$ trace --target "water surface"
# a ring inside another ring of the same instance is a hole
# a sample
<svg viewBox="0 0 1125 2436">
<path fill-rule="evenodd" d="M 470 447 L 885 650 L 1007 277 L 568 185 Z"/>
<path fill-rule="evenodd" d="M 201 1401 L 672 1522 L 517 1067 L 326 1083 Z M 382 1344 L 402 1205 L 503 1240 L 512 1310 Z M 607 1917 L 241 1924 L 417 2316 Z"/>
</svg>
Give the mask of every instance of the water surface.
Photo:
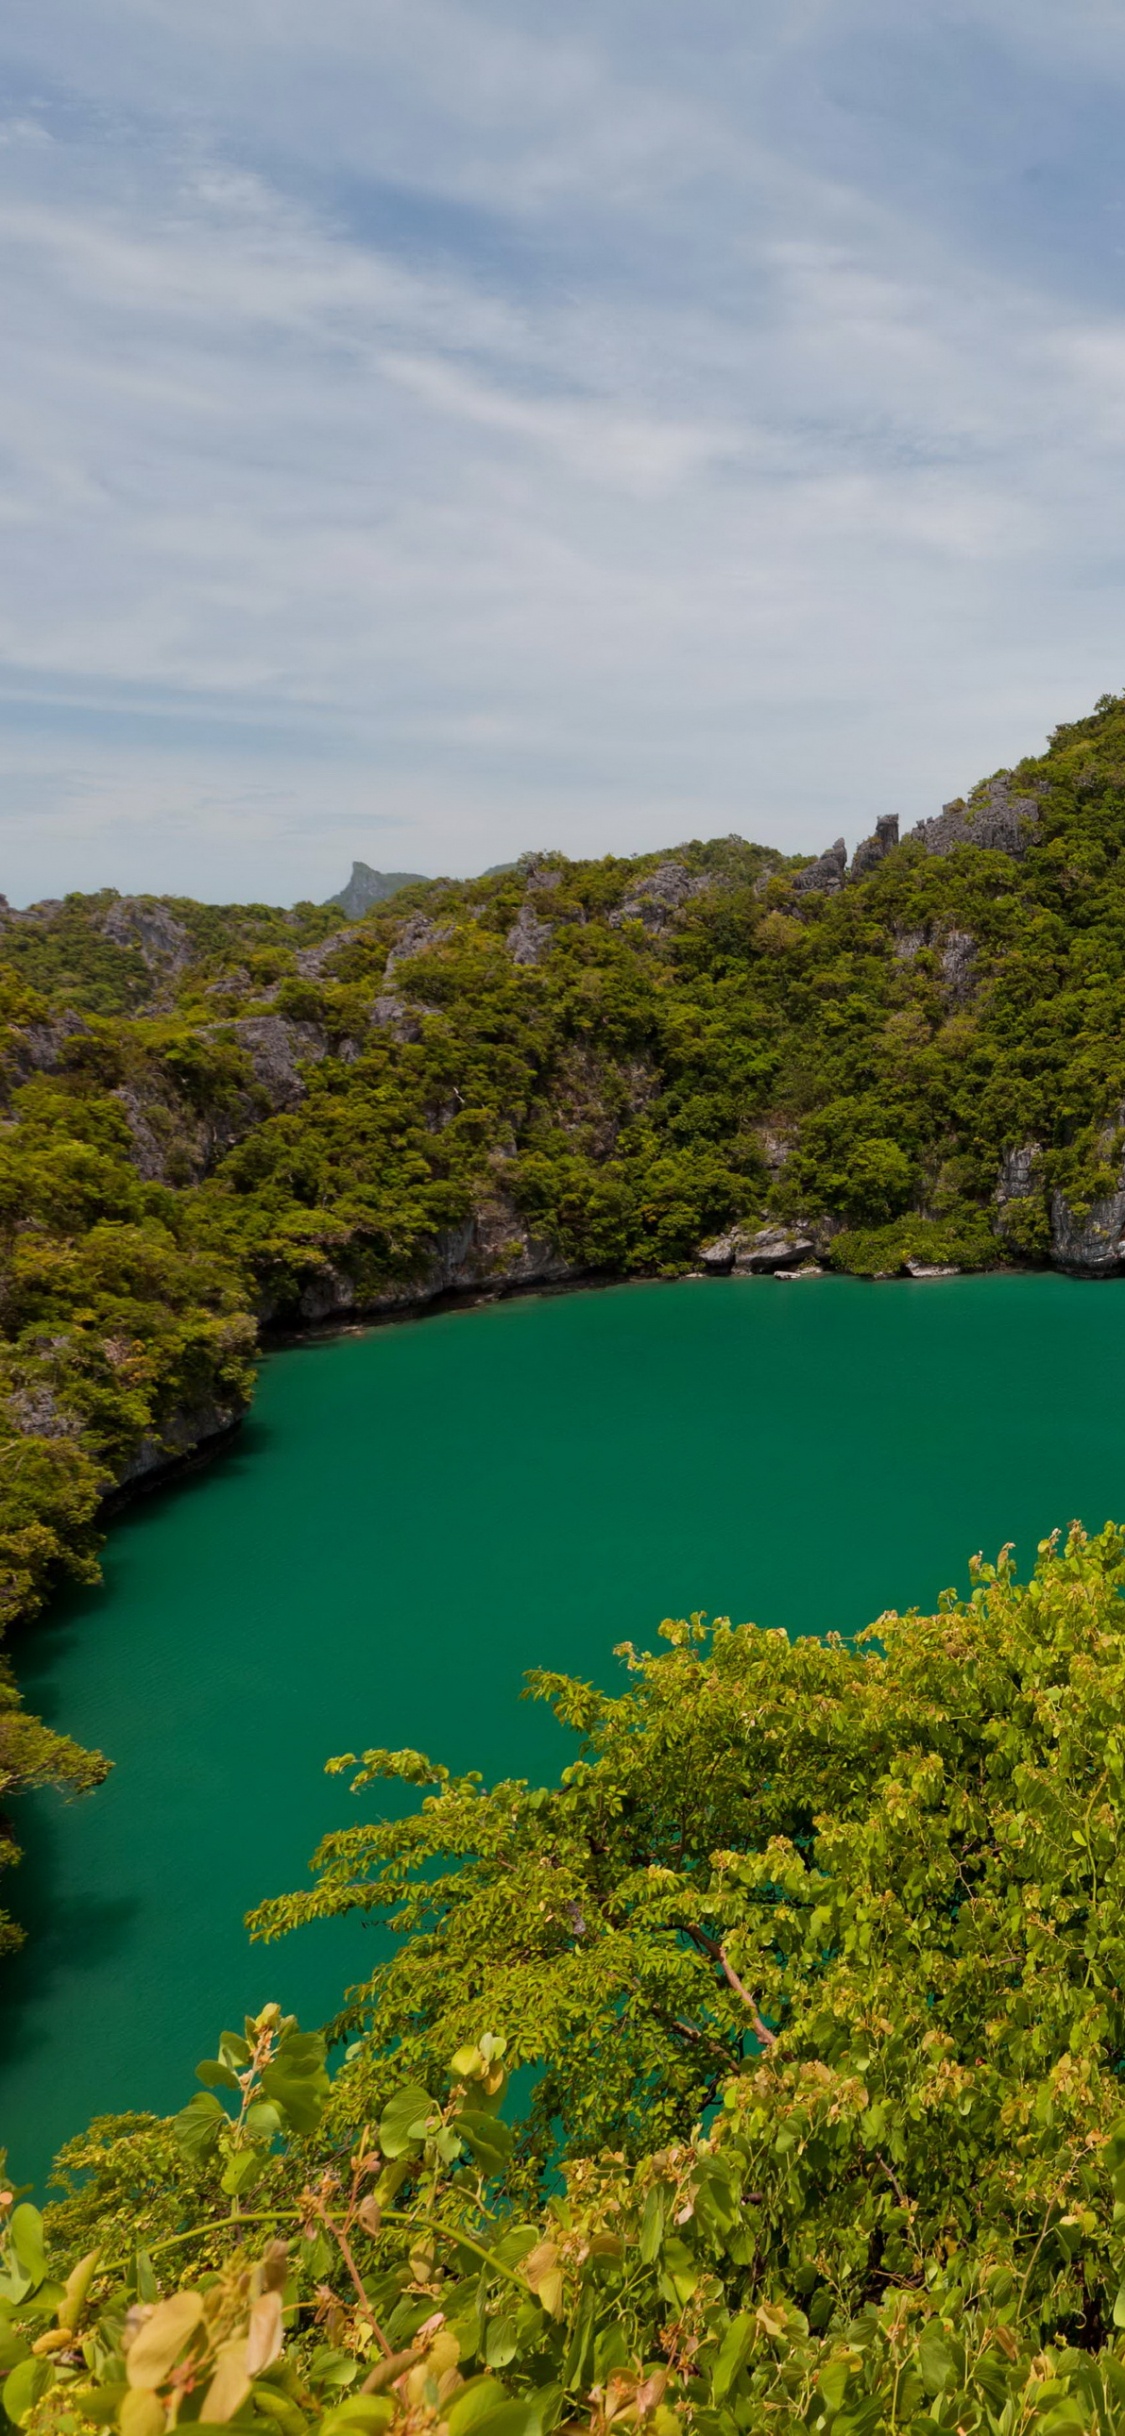
<svg viewBox="0 0 1125 2436">
<path fill-rule="evenodd" d="M 112 1529 L 102 1590 L 71 1598 L 23 1641 L 18 1663 L 31 1705 L 117 1763 L 106 1787 L 72 1806 L 44 1794 L 20 1805 L 27 1861 L 5 1891 L 32 1932 L 26 1954 L 9 1966 L 0 2040 L 0 2134 L 17 2177 L 38 2176 L 60 2142 L 100 2110 L 182 2104 L 221 2027 L 274 1995 L 310 2023 L 326 2016 L 375 1955 L 373 1935 L 354 1922 L 310 1929 L 272 1949 L 250 1947 L 241 1920 L 255 1899 L 299 1883 L 324 1829 L 358 1815 L 345 1783 L 322 1775 L 330 1753 L 409 1742 L 459 1768 L 553 1776 L 570 1749 L 548 1714 L 519 1700 L 522 1669 L 546 1663 L 612 1683 L 616 1641 L 652 1642 L 661 1617 L 698 1608 L 802 1631 L 855 1630 L 889 1605 L 931 1604 L 976 1550 L 1015 1538 L 1023 1562 L 1052 1525 L 1125 1516 L 1125 1430 L 1120 1413 L 1125 1291 L 1046 1275 L 871 1286 L 854 1282 L 692 1281 L 515 1301 L 323 1342 L 269 1359 L 252 1418 L 235 1449 L 205 1472 L 136 1506 Z"/>
</svg>

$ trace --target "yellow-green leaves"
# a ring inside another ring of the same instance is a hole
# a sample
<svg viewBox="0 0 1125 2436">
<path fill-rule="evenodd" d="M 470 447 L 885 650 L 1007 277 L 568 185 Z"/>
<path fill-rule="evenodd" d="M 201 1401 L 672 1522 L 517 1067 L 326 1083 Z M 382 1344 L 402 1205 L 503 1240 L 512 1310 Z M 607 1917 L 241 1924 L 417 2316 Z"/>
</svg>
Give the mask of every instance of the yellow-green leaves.
<svg viewBox="0 0 1125 2436">
<path fill-rule="evenodd" d="M 197 2291 L 182 2291 L 159 2303 L 146 2315 L 142 2315 L 126 2351 L 126 2375 L 129 2387 L 155 2391 L 163 2382 L 203 2316 L 203 2299 Z"/>
<path fill-rule="evenodd" d="M 383 2111 L 378 2128 L 379 2143 L 384 2155 L 393 2160 L 420 2146 L 438 2130 L 442 2112 L 424 2087 L 414 2082 L 399 2089 Z"/>
<path fill-rule="evenodd" d="M 249 2344 L 244 2335 L 229 2340 L 219 2346 L 214 2371 L 204 2396 L 199 2415 L 202 2423 L 221 2425 L 233 2418 L 250 2393 Z"/>
<path fill-rule="evenodd" d="M 559 2248 L 556 2242 L 548 2239 L 537 2243 L 522 2261 L 522 2271 L 530 2288 L 536 2295 L 545 2311 L 553 2317 L 559 2317 L 562 2311 L 563 2279 Z"/>
</svg>

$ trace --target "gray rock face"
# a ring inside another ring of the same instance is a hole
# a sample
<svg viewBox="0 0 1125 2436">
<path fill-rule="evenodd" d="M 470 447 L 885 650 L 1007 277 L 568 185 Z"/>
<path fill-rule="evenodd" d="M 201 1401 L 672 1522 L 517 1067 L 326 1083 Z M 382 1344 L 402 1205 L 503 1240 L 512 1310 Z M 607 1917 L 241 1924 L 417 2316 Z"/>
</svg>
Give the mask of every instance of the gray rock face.
<svg viewBox="0 0 1125 2436">
<path fill-rule="evenodd" d="M 619 908 L 608 917 L 608 926 L 617 928 L 629 920 L 641 920 L 650 931 L 665 929 L 675 913 L 690 899 L 708 886 L 706 879 L 694 877 L 679 862 L 667 861 L 639 882 Z"/>
<path fill-rule="evenodd" d="M 514 962 L 523 965 L 537 965 L 542 961 L 548 950 L 554 934 L 554 925 L 538 918 L 530 904 L 525 902 L 514 925 L 507 934 L 506 943 Z"/>
<path fill-rule="evenodd" d="M 945 805 L 939 817 L 919 823 L 911 833 L 932 854 L 948 854 L 964 843 L 1003 852 L 1017 859 L 1026 854 L 1030 833 L 1041 814 L 1038 795 L 1013 796 L 1011 773 L 1001 773 L 989 783 L 983 799 L 970 806 L 959 798 Z"/>
<path fill-rule="evenodd" d="M 425 875 L 414 873 L 383 873 L 357 860 L 353 862 L 350 878 L 345 887 L 324 902 L 340 906 L 351 920 L 357 920 L 374 904 L 385 901 L 404 887 L 423 880 Z"/>
<path fill-rule="evenodd" d="M 60 1408 L 49 1382 L 39 1379 L 26 1386 L 16 1388 L 7 1399 L 7 1412 L 14 1429 L 24 1435 L 55 1439 L 78 1437 L 82 1427 L 82 1415 Z"/>
<path fill-rule="evenodd" d="M 962 1273 L 955 1265 L 932 1264 L 913 1257 L 907 1257 L 904 1266 L 909 1277 L 919 1280 L 953 1277 Z"/>
<path fill-rule="evenodd" d="M 941 964 L 944 992 L 947 1002 L 954 1006 L 963 1005 L 973 996 L 975 988 L 975 968 L 978 951 L 976 939 L 968 932 L 952 929 L 947 935 L 941 951 Z"/>
<path fill-rule="evenodd" d="M 565 1282 L 581 1272 L 545 1240 L 533 1237 L 508 1197 L 499 1189 L 482 1201 L 470 1218 L 438 1235 L 427 1260 L 413 1277 L 383 1288 L 373 1296 L 362 1296 L 354 1282 L 337 1264 L 325 1263 L 304 1288 L 297 1313 L 303 1324 L 316 1325 L 351 1316 L 373 1317 L 421 1307 L 443 1295 Z M 276 1309 L 265 1308 L 260 1315 L 266 1324 L 278 1316 Z"/>
<path fill-rule="evenodd" d="M 104 935 L 120 947 L 138 949 L 150 973 L 171 979 L 192 961 L 193 945 L 189 932 L 158 902 L 144 898 L 122 897 L 108 908 L 101 925 Z"/>
<path fill-rule="evenodd" d="M 441 926 L 428 919 L 423 913 L 416 912 L 406 920 L 387 958 L 384 978 L 389 979 L 399 963 L 422 953 L 446 940 L 451 934 L 449 926 Z"/>
<path fill-rule="evenodd" d="M 315 1325 L 333 1317 L 344 1316 L 355 1309 L 357 1297 L 354 1282 L 334 1264 L 326 1263 L 303 1289 L 298 1306 L 299 1317 L 307 1323 Z"/>
<path fill-rule="evenodd" d="M 422 1037 L 421 1015 L 394 992 L 381 992 L 371 1006 L 371 1022 L 378 1027 L 390 1030 L 395 1039 L 405 1042 L 419 1042 Z"/>
<path fill-rule="evenodd" d="M 1089 1278 L 1110 1278 L 1125 1275 L 1125 1173 L 1121 1175 L 1117 1190 L 1092 1202 L 1085 1216 L 1079 1217 L 1070 1207 L 1062 1192 L 1055 1190 L 1050 1199 L 1051 1240 L 1049 1257 L 1052 1265 L 1066 1273 Z M 1043 1189 L 1043 1154 L 1041 1144 L 1034 1141 L 1006 1149 L 1002 1155 L 996 1192 L 997 1224 L 1001 1236 L 1005 1231 L 1005 1214 L 1011 1204 L 1039 1195 Z"/>
<path fill-rule="evenodd" d="M 734 1230 L 702 1247 L 697 1255 L 702 1269 L 706 1274 L 719 1275 L 728 1274 L 733 1267 L 739 1240 L 739 1230 Z"/>
<path fill-rule="evenodd" d="M 1004 1149 L 1001 1158 L 996 1199 L 1002 1204 L 1012 1199 L 1030 1197 L 1039 1187 L 1039 1171 L 1042 1158 L 1042 1147 L 1037 1141 Z"/>
<path fill-rule="evenodd" d="M 811 1231 L 803 1228 L 787 1228 L 774 1225 L 752 1230 L 737 1226 L 702 1248 L 698 1256 L 703 1270 L 709 1274 L 770 1274 L 783 1270 L 794 1271 L 807 1262 L 815 1262 L 818 1248 Z"/>
<path fill-rule="evenodd" d="M 1056 1191 L 1051 1197 L 1051 1259 L 1054 1266 L 1068 1273 L 1094 1278 L 1125 1276 L 1125 1188 L 1115 1193 L 1093 1201 L 1086 1217 L 1080 1220 L 1071 1211 L 1062 1194 Z"/>
<path fill-rule="evenodd" d="M 46 1023 L 24 1025 L 14 1036 L 6 1054 L 21 1077 L 34 1072 L 53 1073 L 59 1071 L 65 1063 L 68 1043 L 81 1038 L 93 1038 L 91 1027 L 77 1014 L 65 1012 Z"/>
<path fill-rule="evenodd" d="M 206 1455 L 240 1423 L 245 1408 L 240 1404 L 209 1399 L 195 1406 L 183 1408 L 171 1415 L 162 1425 L 159 1433 L 146 1436 L 118 1476 L 118 1488 L 123 1491 L 154 1482 L 161 1476 L 173 1472 L 197 1455 Z"/>
<path fill-rule="evenodd" d="M 791 1270 L 815 1259 L 816 1246 L 811 1233 L 805 1229 L 766 1226 L 749 1235 L 743 1234 L 736 1250 L 734 1265 L 735 1273 L 754 1274 L 768 1274 L 782 1269 Z"/>
<path fill-rule="evenodd" d="M 337 930 L 312 948 L 297 951 L 295 960 L 298 973 L 303 978 L 320 979 L 333 955 L 357 937 L 362 938 L 369 935 L 354 927 L 345 927 Z"/>
<path fill-rule="evenodd" d="M 304 1096 L 305 1086 L 298 1069 L 298 1060 L 322 1060 L 327 1051 L 327 1043 L 321 1027 L 277 1015 L 247 1017 L 230 1026 L 232 1036 L 248 1054 L 256 1080 L 266 1093 L 273 1109 L 295 1107 Z"/>
<path fill-rule="evenodd" d="M 877 820 L 875 834 L 857 846 L 847 875 L 850 880 L 859 880 L 878 865 L 899 841 L 899 820 L 897 815 L 884 815 Z"/>
<path fill-rule="evenodd" d="M 821 892 L 834 893 L 843 886 L 847 867 L 846 842 L 841 838 L 813 863 L 795 875 L 792 884 L 797 893 Z"/>
</svg>

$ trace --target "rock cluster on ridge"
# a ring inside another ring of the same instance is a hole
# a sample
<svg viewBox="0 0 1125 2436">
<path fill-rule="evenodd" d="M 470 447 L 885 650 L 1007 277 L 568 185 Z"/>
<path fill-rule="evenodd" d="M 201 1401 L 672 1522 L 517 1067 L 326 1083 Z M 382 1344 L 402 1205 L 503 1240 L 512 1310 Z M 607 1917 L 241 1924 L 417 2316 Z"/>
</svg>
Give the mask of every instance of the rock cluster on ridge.
<svg viewBox="0 0 1125 2436">
<path fill-rule="evenodd" d="M 939 816 L 917 823 L 909 833 L 929 854 L 946 855 L 965 845 L 1004 853 L 1017 860 L 1026 854 L 1029 837 L 1039 817 L 1041 806 L 1039 793 L 1012 794 L 1012 773 L 1000 771 L 969 803 L 957 798 L 944 805 Z M 874 835 L 858 844 L 849 867 L 845 842 L 842 838 L 796 875 L 792 883 L 798 893 L 816 892 L 831 893 L 868 875 L 899 841 L 899 820 L 895 814 L 879 817 Z"/>
</svg>

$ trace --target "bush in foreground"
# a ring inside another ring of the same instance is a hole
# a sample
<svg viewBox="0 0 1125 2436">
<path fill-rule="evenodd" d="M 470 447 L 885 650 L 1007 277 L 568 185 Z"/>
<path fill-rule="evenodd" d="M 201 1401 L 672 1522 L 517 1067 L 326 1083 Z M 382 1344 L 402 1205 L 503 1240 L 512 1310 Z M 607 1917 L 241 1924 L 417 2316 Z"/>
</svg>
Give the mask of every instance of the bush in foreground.
<svg viewBox="0 0 1125 2436">
<path fill-rule="evenodd" d="M 415 1754 L 368 1754 L 356 1777 L 434 1786 L 412 1818 L 358 1825 L 322 1847 L 313 1892 L 264 1907 L 258 1934 L 354 1906 L 389 1919 L 399 1948 L 350 2003 L 348 2053 L 330 2085 L 323 2042 L 269 2008 L 199 2070 L 205 2087 L 171 2123 L 133 2117 L 96 2125 L 61 2161 L 69 2193 L 43 2226 L 26 2203 L 11 2212 L 1 2293 L 7 2413 L 33 2429 L 118 2423 L 124 2436 L 156 2436 L 179 2420 L 370 2436 L 385 2427 L 526 2436 L 558 2426 L 832 2430 L 1109 2430 L 1125 2422 L 1125 2122 L 1120 1779 L 1125 1753 L 1121 1532 L 1044 1543 L 1032 1581 L 1018 1583 L 1007 1554 L 932 1616 L 883 1616 L 856 1647 L 698 1622 L 668 1626 L 661 1656 L 625 1654 L 632 1682 L 616 1699 L 564 1678 L 533 1679 L 584 1746 L 555 1789 L 453 1780 Z M 506 2075 L 537 2067 L 521 2114 Z"/>
</svg>

